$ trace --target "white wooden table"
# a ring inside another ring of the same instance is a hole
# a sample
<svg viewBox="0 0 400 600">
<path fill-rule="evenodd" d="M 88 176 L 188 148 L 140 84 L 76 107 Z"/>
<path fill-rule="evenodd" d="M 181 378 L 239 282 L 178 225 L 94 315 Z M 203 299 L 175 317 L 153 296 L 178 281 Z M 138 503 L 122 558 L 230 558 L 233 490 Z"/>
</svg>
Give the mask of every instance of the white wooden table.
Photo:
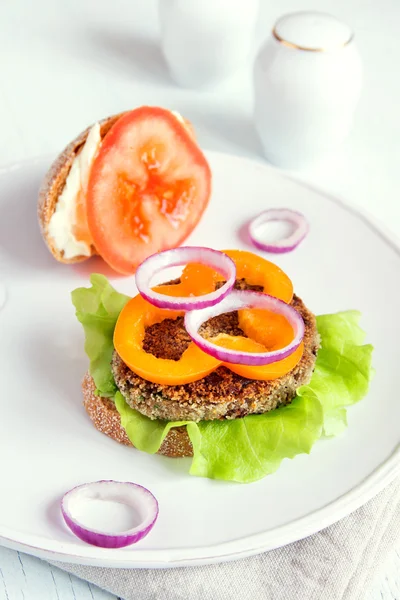
<svg viewBox="0 0 400 600">
<path fill-rule="evenodd" d="M 102 117 L 141 104 L 160 104 L 180 111 L 194 123 L 201 146 L 260 159 L 260 149 L 251 124 L 251 71 L 242 73 L 222 88 L 202 93 L 180 89 L 171 82 L 164 66 L 157 42 L 157 14 L 155 0 L 71 0 L 64 2 L 53 0 L 0 2 L 0 165 L 42 154 L 53 155 L 90 123 Z M 398 0 L 308 0 L 303 6 L 333 13 L 349 22 L 355 30 L 365 66 L 365 86 L 352 135 L 337 154 L 322 164 L 299 175 L 307 181 L 332 194 L 343 197 L 364 207 L 400 234 L 400 120 L 398 116 L 400 103 L 400 39 L 398 33 L 400 6 Z M 35 558 L 0 547 L 0 600 L 111 600 L 110 595 Z M 389 559 L 371 590 L 366 590 L 366 600 L 400 600 L 400 546 Z M 274 20 L 279 15 L 303 7 L 297 0 L 261 1 L 262 6 L 257 35 L 256 46 L 269 31 Z"/>
<path fill-rule="evenodd" d="M 115 600 L 116 597 L 97 587 L 73 576 L 34 557 L 0 547 L 0 600 Z M 400 596 L 400 582 L 399 578 L 400 556 L 400 549 L 391 556 L 382 572 L 377 578 L 372 588 L 366 591 L 365 600 L 398 600 Z M 291 598 L 287 600 L 296 600 Z"/>
</svg>

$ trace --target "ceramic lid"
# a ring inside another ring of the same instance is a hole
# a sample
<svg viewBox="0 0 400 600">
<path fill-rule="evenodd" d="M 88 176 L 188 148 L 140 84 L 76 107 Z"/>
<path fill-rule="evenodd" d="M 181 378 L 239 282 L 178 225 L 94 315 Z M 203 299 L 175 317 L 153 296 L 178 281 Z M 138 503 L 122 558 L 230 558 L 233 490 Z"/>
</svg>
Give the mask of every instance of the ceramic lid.
<svg viewBox="0 0 400 600">
<path fill-rule="evenodd" d="M 284 16 L 278 20 L 274 28 L 273 33 L 277 40 L 291 47 L 305 50 L 316 51 L 328 51 L 338 49 L 342 47 L 351 41 L 353 35 L 350 27 L 332 15 L 313 11 L 305 11 L 289 14 Z"/>
</svg>

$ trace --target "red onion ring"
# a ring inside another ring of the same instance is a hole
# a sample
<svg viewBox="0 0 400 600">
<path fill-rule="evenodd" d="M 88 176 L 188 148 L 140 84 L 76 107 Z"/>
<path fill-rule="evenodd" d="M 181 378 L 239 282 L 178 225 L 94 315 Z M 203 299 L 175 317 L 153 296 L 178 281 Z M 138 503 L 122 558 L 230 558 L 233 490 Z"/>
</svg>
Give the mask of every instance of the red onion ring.
<svg viewBox="0 0 400 600">
<path fill-rule="evenodd" d="M 250 222 L 249 227 L 249 236 L 254 246 L 264 251 L 272 253 L 286 253 L 294 250 L 306 236 L 309 230 L 309 225 L 305 217 L 301 213 L 288 209 L 270 209 L 263 212 Z M 260 226 L 272 221 L 285 221 L 295 226 L 294 230 L 289 236 L 278 241 L 269 243 L 264 242 L 259 232 Z"/>
<path fill-rule="evenodd" d="M 176 310 L 192 310 L 205 308 L 219 303 L 232 289 L 235 283 L 236 275 L 236 266 L 233 260 L 225 254 L 219 251 L 204 247 L 181 247 L 154 254 L 141 263 L 136 272 L 136 285 L 141 295 L 150 303 L 160 308 Z M 201 296 L 174 297 L 155 292 L 150 286 L 150 282 L 153 276 L 166 268 L 185 265 L 189 263 L 200 263 L 210 267 L 219 272 L 226 280 L 225 284 L 217 290 Z"/>
<path fill-rule="evenodd" d="M 110 548 L 121 548 L 136 543 L 145 537 L 153 527 L 157 519 L 159 510 L 157 500 L 149 490 L 144 487 L 134 483 L 103 480 L 77 486 L 66 493 L 62 498 L 61 507 L 62 514 L 67 525 L 75 535 L 85 542 L 99 547 Z M 110 531 L 108 526 L 110 522 L 108 517 L 104 531 L 85 525 L 81 519 L 83 504 L 92 502 L 92 509 L 94 508 L 93 501 L 100 501 L 124 504 L 132 509 L 133 520 L 139 520 L 138 524 L 129 529 L 122 531 Z"/>
<path fill-rule="evenodd" d="M 185 316 L 185 327 L 193 341 L 203 351 L 224 362 L 254 366 L 266 365 L 282 360 L 294 352 L 300 344 L 304 335 L 304 323 L 302 317 L 293 307 L 274 297 L 265 294 L 247 290 L 241 291 L 235 290 L 215 306 L 187 312 Z M 224 313 L 251 308 L 265 309 L 284 316 L 294 329 L 294 338 L 290 344 L 283 348 L 275 351 L 259 353 L 242 352 L 220 347 L 202 337 L 199 333 L 200 326 L 211 318 Z"/>
</svg>

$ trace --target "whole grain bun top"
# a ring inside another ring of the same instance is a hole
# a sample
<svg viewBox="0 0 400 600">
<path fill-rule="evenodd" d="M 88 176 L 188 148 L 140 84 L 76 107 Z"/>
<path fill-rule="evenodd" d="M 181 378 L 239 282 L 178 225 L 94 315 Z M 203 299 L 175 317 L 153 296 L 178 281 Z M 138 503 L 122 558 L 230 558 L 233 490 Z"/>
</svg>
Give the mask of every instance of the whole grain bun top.
<svg viewBox="0 0 400 600">
<path fill-rule="evenodd" d="M 48 232 L 48 228 L 50 220 L 55 210 L 58 199 L 63 190 L 72 165 L 75 158 L 79 153 L 83 146 L 91 129 L 92 125 L 76 137 L 61 153 L 52 164 L 43 181 L 39 192 L 38 201 L 38 218 L 42 236 L 47 246 L 54 257 L 59 261 L 65 263 L 73 263 L 80 262 L 90 257 L 86 256 L 79 256 L 67 259 L 63 255 L 54 245 L 54 241 L 50 236 Z M 125 112 L 105 118 L 99 122 L 100 128 L 100 134 L 103 139 L 109 130 Z M 91 255 L 96 254 L 95 246 L 91 246 Z"/>
</svg>

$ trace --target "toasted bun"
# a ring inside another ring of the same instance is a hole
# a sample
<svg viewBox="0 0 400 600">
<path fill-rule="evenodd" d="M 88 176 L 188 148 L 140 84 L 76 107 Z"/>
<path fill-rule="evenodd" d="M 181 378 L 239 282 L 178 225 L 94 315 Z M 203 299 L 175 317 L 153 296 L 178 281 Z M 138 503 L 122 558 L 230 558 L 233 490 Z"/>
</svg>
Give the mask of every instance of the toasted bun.
<svg viewBox="0 0 400 600">
<path fill-rule="evenodd" d="M 63 253 L 55 247 L 53 239 L 49 236 L 48 227 L 51 217 L 55 210 L 58 199 L 63 190 L 68 175 L 75 157 L 78 155 L 86 140 L 91 127 L 90 126 L 73 140 L 54 161 L 46 175 L 43 181 L 39 192 L 38 203 L 38 218 L 42 236 L 54 258 L 63 263 L 74 263 L 86 260 L 89 256 L 79 256 L 68 259 L 64 258 Z M 100 123 L 100 132 L 102 139 L 114 124 L 125 112 L 105 118 Z M 95 248 L 91 246 L 91 255 L 96 254 Z"/>
<path fill-rule="evenodd" d="M 83 403 L 87 413 L 95 426 L 99 431 L 107 435 L 118 442 L 128 446 L 133 446 L 121 425 L 120 416 L 112 400 L 95 395 L 95 385 L 93 379 L 87 372 L 82 383 L 83 399 Z M 170 430 L 160 447 L 157 453 L 163 455 L 176 458 L 181 457 L 189 457 L 193 456 L 193 451 L 191 443 L 185 427 L 178 427 Z"/>
</svg>

